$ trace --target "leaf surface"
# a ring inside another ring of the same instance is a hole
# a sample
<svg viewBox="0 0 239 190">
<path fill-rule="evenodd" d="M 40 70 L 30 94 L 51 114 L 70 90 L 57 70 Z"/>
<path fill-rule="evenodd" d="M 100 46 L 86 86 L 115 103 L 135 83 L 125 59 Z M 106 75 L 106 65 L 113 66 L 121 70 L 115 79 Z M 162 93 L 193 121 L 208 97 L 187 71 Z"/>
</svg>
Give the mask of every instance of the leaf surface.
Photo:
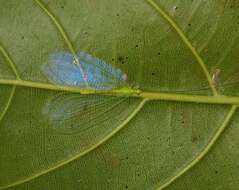
<svg viewBox="0 0 239 190">
<path fill-rule="evenodd" d="M 239 153 L 237 149 L 239 132 L 237 126 L 239 115 L 237 108 L 239 101 L 239 55 L 239 3 L 235 0 L 199 0 L 195 1 L 157 0 L 25 0 L 16 1 L 1 1 L 0 14 L 0 163 L 0 189 L 152 189 L 168 189 L 172 190 L 195 189 L 227 189 L 234 190 L 239 189 L 237 163 Z M 47 63 L 51 54 L 62 51 L 71 53 L 86 52 L 127 73 L 128 87 L 119 89 L 96 92 L 91 90 L 51 84 L 41 71 L 42 65 Z"/>
</svg>

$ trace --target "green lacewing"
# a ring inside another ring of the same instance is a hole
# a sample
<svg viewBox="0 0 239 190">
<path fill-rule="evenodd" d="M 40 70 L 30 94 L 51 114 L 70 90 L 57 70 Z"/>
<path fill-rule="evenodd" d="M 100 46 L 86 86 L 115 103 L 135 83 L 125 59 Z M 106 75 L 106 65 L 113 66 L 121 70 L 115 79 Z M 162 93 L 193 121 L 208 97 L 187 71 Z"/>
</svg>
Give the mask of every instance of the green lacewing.
<svg viewBox="0 0 239 190">
<path fill-rule="evenodd" d="M 127 86 L 127 75 L 119 69 L 116 68 L 102 60 L 84 52 L 80 52 L 76 55 L 66 52 L 57 52 L 59 53 L 54 53 L 49 56 L 49 60 L 47 64 L 43 65 L 42 70 L 44 74 L 50 82 L 59 85 L 73 86 L 83 88 L 96 90 L 108 90 L 115 89 Z M 78 94 L 61 94 L 56 96 L 47 103 L 44 109 L 44 114 L 47 116 L 49 124 L 54 128 L 63 133 L 70 134 L 74 134 L 80 131 L 84 131 L 101 124 L 109 119 L 109 116 L 113 111 L 119 115 L 125 111 L 122 109 L 119 113 L 119 109 L 126 101 L 129 97 L 123 97 L 95 96 L 91 95 L 87 96 L 83 96 Z"/>
</svg>

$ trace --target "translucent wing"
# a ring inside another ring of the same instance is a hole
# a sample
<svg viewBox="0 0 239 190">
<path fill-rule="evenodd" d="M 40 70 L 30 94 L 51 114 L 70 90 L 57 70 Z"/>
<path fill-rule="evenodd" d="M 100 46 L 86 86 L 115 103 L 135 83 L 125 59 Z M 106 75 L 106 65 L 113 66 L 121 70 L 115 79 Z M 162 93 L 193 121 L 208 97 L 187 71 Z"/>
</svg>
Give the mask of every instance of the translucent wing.
<svg viewBox="0 0 239 190">
<path fill-rule="evenodd" d="M 101 60 L 83 52 L 78 53 L 78 55 L 74 56 L 70 53 L 63 52 L 53 53 L 55 54 L 50 55 L 48 63 L 43 66 L 42 70 L 46 77 L 53 83 L 62 85 L 73 86 L 77 86 L 83 88 L 92 88 L 96 90 L 108 90 L 118 88 L 126 85 L 127 76 L 119 69 L 117 69 Z M 78 60 L 78 64 L 75 64 L 75 60 Z"/>
<path fill-rule="evenodd" d="M 86 71 L 87 75 L 87 80 L 90 86 L 97 89 L 111 89 L 118 86 L 123 86 L 126 84 L 127 76 L 119 69 L 117 69 L 106 63 L 104 61 L 94 57 L 84 52 L 80 52 L 79 51 L 78 56 L 79 59 L 82 64 L 83 70 Z"/>
<path fill-rule="evenodd" d="M 48 102 L 44 110 L 44 114 L 48 119 L 48 123 L 56 130 L 61 133 L 66 134 L 74 134 L 93 128 L 91 127 L 100 126 L 105 122 L 111 122 L 109 121 L 116 118 L 120 118 L 120 116 L 124 111 L 125 107 L 129 106 L 130 102 L 130 98 L 124 97 L 97 96 L 84 96 L 76 94 L 62 94 L 58 95 Z M 112 121 L 115 123 L 117 121 Z"/>
<path fill-rule="evenodd" d="M 73 63 L 73 58 L 72 54 L 63 52 L 61 52 L 50 55 L 48 64 L 43 65 L 42 69 L 47 78 L 53 83 L 65 85 L 73 86 L 77 84 L 82 84 L 84 87 L 84 79 L 80 71 L 79 65 Z"/>
</svg>

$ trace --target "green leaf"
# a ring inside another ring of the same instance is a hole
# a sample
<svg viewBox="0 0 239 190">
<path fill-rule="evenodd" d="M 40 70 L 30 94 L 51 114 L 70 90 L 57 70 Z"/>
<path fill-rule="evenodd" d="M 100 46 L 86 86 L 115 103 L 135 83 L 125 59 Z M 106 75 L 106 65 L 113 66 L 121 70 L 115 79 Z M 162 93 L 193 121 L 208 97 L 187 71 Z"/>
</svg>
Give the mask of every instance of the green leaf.
<svg viewBox="0 0 239 190">
<path fill-rule="evenodd" d="M 239 120 L 237 108 L 239 101 L 239 56 L 239 3 L 235 0 L 187 0 L 183 1 L 169 0 L 88 0 L 10 0 L 1 2 L 0 11 L 0 189 L 153 189 L 202 189 L 215 190 L 224 189 L 237 190 L 239 185 L 238 157 L 239 131 L 237 124 Z M 40 70 L 42 65 L 47 62 L 51 53 L 64 51 L 74 54 L 79 51 L 85 51 L 103 60 L 127 73 L 130 87 L 108 91 L 97 91 L 73 87 L 50 84 Z M 50 117 L 62 110 L 66 111 L 69 105 L 80 106 L 84 105 L 73 118 L 63 122 L 54 120 Z M 56 97 L 64 97 L 59 105 Z M 63 100 L 71 103 L 66 107 Z"/>
</svg>

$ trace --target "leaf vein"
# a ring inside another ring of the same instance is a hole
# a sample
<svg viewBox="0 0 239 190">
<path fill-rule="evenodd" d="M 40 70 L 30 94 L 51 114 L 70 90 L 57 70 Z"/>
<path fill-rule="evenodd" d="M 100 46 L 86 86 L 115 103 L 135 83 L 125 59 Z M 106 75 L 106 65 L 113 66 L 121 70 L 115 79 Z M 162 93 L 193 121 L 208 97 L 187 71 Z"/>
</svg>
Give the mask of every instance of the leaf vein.
<svg viewBox="0 0 239 190">
<path fill-rule="evenodd" d="M 74 56 L 75 60 L 74 61 L 75 64 L 79 64 L 81 73 L 84 78 L 84 82 L 86 83 L 86 86 L 88 86 L 88 82 L 86 80 L 86 74 L 83 69 L 80 63 L 80 59 L 79 61 L 76 52 L 70 39 L 63 27 L 54 15 L 50 11 L 41 1 L 42 0 L 34 0 L 37 4 L 50 18 L 53 22 L 60 33 L 62 37 L 67 45 L 69 49 Z"/>
<path fill-rule="evenodd" d="M 0 50 L 2 54 L 7 61 L 7 62 L 14 73 L 17 79 L 20 80 L 21 80 L 16 68 L 15 65 L 7 52 L 0 43 Z"/>
<path fill-rule="evenodd" d="M 195 159 L 194 159 L 184 168 L 174 176 L 168 180 L 168 181 L 156 188 L 157 190 L 161 190 L 167 187 L 172 184 L 172 183 L 183 175 L 190 170 L 202 160 L 209 152 L 215 144 L 216 142 L 225 130 L 227 127 L 238 107 L 238 105 L 232 105 L 228 113 L 223 122 L 216 133 L 215 134 L 211 139 L 207 145 L 202 151 L 202 152 L 197 155 Z"/>
<path fill-rule="evenodd" d="M 0 51 L 6 60 L 10 67 L 14 73 L 16 77 L 17 80 L 21 81 L 21 79 L 19 75 L 15 66 L 15 65 L 7 52 L 3 47 L 4 46 L 0 45 Z M 0 115 L 0 122 L 2 121 L 8 110 L 9 109 L 14 96 L 16 88 L 16 86 L 15 84 L 12 88 L 6 104 L 1 114 Z"/>
<path fill-rule="evenodd" d="M 63 27 L 54 15 L 47 8 L 40 0 L 34 0 L 41 9 L 48 15 L 55 25 L 58 30 L 62 36 L 65 42 L 73 55 L 76 55 L 76 52 L 73 46 L 71 41 Z"/>
<path fill-rule="evenodd" d="M 14 96 L 15 92 L 16 86 L 13 86 L 11 90 L 11 92 L 8 98 L 8 100 L 1 114 L 0 115 L 0 123 L 2 121 L 8 110 L 10 106 Z"/>
<path fill-rule="evenodd" d="M 190 50 L 196 59 L 200 66 L 207 80 L 212 91 L 214 96 L 218 95 L 218 93 L 214 85 L 210 75 L 203 60 L 197 51 L 193 46 L 192 44 L 180 28 L 172 18 L 170 18 L 170 16 L 153 0 L 145 0 L 166 20 L 172 27 L 173 27 L 180 37 L 185 44 Z"/>
<path fill-rule="evenodd" d="M 23 179 L 19 181 L 13 182 L 15 183 L 10 184 L 0 187 L 0 189 L 4 189 L 26 183 L 39 177 L 55 170 L 66 165 L 67 164 L 71 163 L 71 162 L 81 158 L 82 157 L 87 154 L 94 150 L 100 146 L 105 143 L 120 131 L 139 113 L 144 106 L 145 104 L 148 100 L 146 99 L 142 99 L 141 101 L 131 114 L 130 114 L 126 120 L 120 124 L 117 128 L 107 135 L 97 143 L 92 146 L 84 151 L 74 156 L 69 159 L 65 160 L 63 160 L 56 165 L 52 167 L 35 174 L 27 178 Z"/>
</svg>

